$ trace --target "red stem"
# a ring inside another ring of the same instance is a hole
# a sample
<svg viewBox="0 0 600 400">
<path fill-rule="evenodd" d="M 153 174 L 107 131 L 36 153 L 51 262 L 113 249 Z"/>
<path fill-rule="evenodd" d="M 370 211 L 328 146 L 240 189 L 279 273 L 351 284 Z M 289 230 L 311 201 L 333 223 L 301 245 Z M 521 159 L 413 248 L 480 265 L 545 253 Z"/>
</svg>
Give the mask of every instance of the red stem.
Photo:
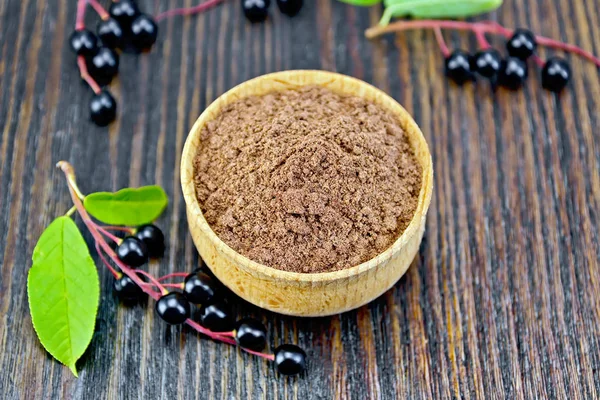
<svg viewBox="0 0 600 400">
<path fill-rule="evenodd" d="M 122 240 L 122 239 L 117 237 L 109 232 L 103 227 L 98 225 L 96 225 L 97 228 L 99 232 L 110 239 L 114 242 L 118 244 L 120 244 Z"/>
<path fill-rule="evenodd" d="M 115 279 L 119 279 L 122 275 L 115 270 L 110 264 L 103 254 L 98 242 L 95 242 L 95 247 L 98 254 L 100 258 L 103 263 L 110 271 L 115 278 Z"/>
<path fill-rule="evenodd" d="M 98 14 L 102 20 L 106 20 L 110 18 L 109 14 L 103 6 L 96 0 L 87 0 L 87 1 L 94 9 Z"/>
<path fill-rule="evenodd" d="M 181 272 L 174 272 L 176 273 L 171 273 L 157 278 L 158 281 L 161 281 L 169 279 L 175 277 L 185 277 L 190 274 L 189 273 Z"/>
<path fill-rule="evenodd" d="M 444 29 L 449 29 L 461 31 L 469 31 L 482 34 L 485 33 L 500 35 L 507 37 L 512 36 L 514 31 L 502 26 L 497 23 L 488 21 L 472 23 L 463 21 L 437 20 L 401 20 L 389 24 L 385 26 L 375 26 L 370 28 L 365 31 L 365 37 L 371 39 L 386 33 L 418 29 L 433 29 L 437 28 Z M 600 67 L 600 59 L 591 53 L 576 46 L 545 37 L 536 35 L 537 45 L 558 49 L 576 54 L 584 58 Z"/>
<path fill-rule="evenodd" d="M 97 94 L 101 92 L 101 88 L 96 82 L 89 74 L 87 68 L 85 57 L 81 55 L 77 57 L 77 61 L 80 72 L 81 77 L 90 87 L 93 91 Z"/>
<path fill-rule="evenodd" d="M 446 43 L 440 28 L 438 27 L 439 28 L 434 28 L 435 37 L 441 52 L 445 59 L 449 57 L 451 52 L 450 51 Z"/>
<path fill-rule="evenodd" d="M 132 234 L 136 231 L 134 229 L 129 227 L 115 226 L 103 226 L 103 229 L 108 230 L 121 231 L 126 232 L 130 234 Z"/>
<path fill-rule="evenodd" d="M 474 32 L 475 33 L 477 42 L 480 49 L 485 50 L 489 49 L 491 47 L 485 36 L 484 32 L 478 29 L 475 29 Z"/>
<path fill-rule="evenodd" d="M 120 261 L 112 249 L 104 239 L 97 229 L 95 224 L 85 209 L 76 189 L 75 177 L 73 169 L 69 163 L 61 160 L 57 165 L 64 173 L 66 177 L 70 194 L 73 202 L 84 223 L 95 240 L 115 264 L 140 287 L 143 291 L 156 300 L 160 297 L 157 293 L 148 289 L 143 286 L 143 282 L 132 269 Z"/>
<path fill-rule="evenodd" d="M 151 275 L 141 270 L 135 271 L 120 261 L 112 249 L 104 239 L 98 230 L 96 225 L 87 212 L 79 196 L 80 193 L 76 185 L 74 171 L 70 163 L 61 160 L 57 165 L 64 173 L 67 179 L 68 187 L 73 202 L 84 223 L 95 240 L 97 245 L 106 252 L 110 259 L 146 293 L 151 297 L 156 300 L 160 298 L 161 294 L 151 290 L 147 284 L 140 279 L 136 272 L 142 273 L 150 279 L 164 292 L 164 287 Z M 203 334 L 219 341 L 234 345 L 237 345 L 236 341 L 223 335 L 209 330 L 203 327 L 194 321 L 188 318 L 185 322 L 194 329 Z M 274 360 L 274 355 L 261 353 L 242 348 L 245 352 L 270 360 Z"/>
<path fill-rule="evenodd" d="M 168 292 L 162 284 L 155 279 L 152 275 L 147 272 L 140 269 L 134 271 L 137 273 L 147 277 L 151 281 L 153 285 L 157 287 L 163 295 L 170 293 Z"/>
<path fill-rule="evenodd" d="M 542 67 L 546 64 L 545 63 L 539 56 L 534 54 L 532 57 L 532 58 L 536 64 L 540 67 Z"/>
<path fill-rule="evenodd" d="M 179 289 L 183 288 L 182 287 L 182 283 L 165 283 L 167 284 L 162 284 L 163 287 L 169 287 Z M 152 283 L 145 283 L 144 285 L 152 287 L 154 287 L 156 286 Z"/>
<path fill-rule="evenodd" d="M 85 25 L 84 20 L 86 4 L 86 0 L 78 0 L 77 6 L 75 30 L 81 30 L 85 29 Z"/>
<path fill-rule="evenodd" d="M 181 16 L 197 14 L 202 12 L 210 8 L 215 6 L 224 1 L 225 0 L 207 0 L 207 1 L 196 6 L 187 8 L 180 8 L 176 9 L 168 10 L 159 14 L 155 17 L 156 23 L 166 18 L 173 16 Z"/>
</svg>

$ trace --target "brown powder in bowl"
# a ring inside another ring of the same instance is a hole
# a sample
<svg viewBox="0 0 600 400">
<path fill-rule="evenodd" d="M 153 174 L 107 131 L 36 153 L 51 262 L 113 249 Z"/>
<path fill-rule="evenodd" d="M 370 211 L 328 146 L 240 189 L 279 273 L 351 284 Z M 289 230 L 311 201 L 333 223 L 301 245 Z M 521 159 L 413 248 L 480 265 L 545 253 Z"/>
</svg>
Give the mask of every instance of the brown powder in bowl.
<svg viewBox="0 0 600 400">
<path fill-rule="evenodd" d="M 208 223 L 218 236 L 233 249 L 255 261 L 281 270 L 309 273 L 334 271 L 355 266 L 374 257 L 388 248 L 405 229 L 414 215 L 421 185 L 421 170 L 403 130 L 395 117 L 372 103 L 354 96 L 342 96 L 320 87 L 306 87 L 301 89 L 278 92 L 259 97 L 244 98 L 225 107 L 217 118 L 206 125 L 201 134 L 201 144 L 194 161 L 197 199 Z"/>
</svg>

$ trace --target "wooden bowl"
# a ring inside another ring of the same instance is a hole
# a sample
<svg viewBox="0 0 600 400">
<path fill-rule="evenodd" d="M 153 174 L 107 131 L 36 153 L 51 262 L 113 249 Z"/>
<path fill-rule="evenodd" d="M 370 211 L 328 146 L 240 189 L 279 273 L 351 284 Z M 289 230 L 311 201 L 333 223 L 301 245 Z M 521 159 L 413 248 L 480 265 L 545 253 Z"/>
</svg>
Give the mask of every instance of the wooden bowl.
<svg viewBox="0 0 600 400">
<path fill-rule="evenodd" d="M 335 314 L 356 308 L 371 301 L 392 287 L 406 271 L 417 253 L 424 232 L 426 215 L 432 194 L 433 180 L 432 160 L 427 144 L 419 128 L 407 111 L 384 92 L 360 80 L 331 72 L 306 70 L 295 70 L 264 75 L 238 85 L 215 100 L 200 116 L 192 128 L 184 146 L 181 163 L 181 183 L 186 204 L 189 228 L 196 246 L 201 256 L 218 279 L 239 296 L 260 307 L 283 314 L 299 316 L 322 316 Z M 215 118 L 226 104 L 251 95 L 263 95 L 270 92 L 300 87 L 305 85 L 320 85 L 338 93 L 359 96 L 377 104 L 395 114 L 406 132 L 423 172 L 418 202 L 414 217 L 402 235 L 385 251 L 374 258 L 359 265 L 339 271 L 322 273 L 297 273 L 282 271 L 255 262 L 233 250 L 216 235 L 208 224 L 199 206 L 195 192 L 193 160 L 200 145 L 201 132 L 205 124 Z"/>
</svg>

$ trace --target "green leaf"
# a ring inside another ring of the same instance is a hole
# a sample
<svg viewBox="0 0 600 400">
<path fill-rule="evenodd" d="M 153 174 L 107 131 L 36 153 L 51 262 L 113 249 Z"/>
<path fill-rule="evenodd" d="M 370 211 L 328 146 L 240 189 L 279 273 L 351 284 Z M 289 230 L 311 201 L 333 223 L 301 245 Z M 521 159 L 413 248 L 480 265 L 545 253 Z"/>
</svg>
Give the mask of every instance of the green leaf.
<svg viewBox="0 0 600 400">
<path fill-rule="evenodd" d="M 382 0 L 339 0 L 339 1 L 353 5 L 358 6 L 367 7 L 365 6 L 370 6 L 381 3 Z"/>
<path fill-rule="evenodd" d="M 392 18 L 396 18 L 410 16 L 414 18 L 423 19 L 458 18 L 462 18 L 477 15 L 491 11 L 501 6 L 504 0 L 385 0 L 384 4 L 386 8 L 379 25 L 387 25 Z"/>
<path fill-rule="evenodd" d="M 52 356 L 65 365 L 77 376 L 75 364 L 87 348 L 92 338 L 99 301 L 99 281 L 97 271 L 86 244 L 79 230 L 71 218 L 63 216 L 54 220 L 41 235 L 33 252 L 33 264 L 28 274 L 27 289 L 31 316 L 34 328 L 41 343 Z"/>
<path fill-rule="evenodd" d="M 84 202 L 84 206 L 89 213 L 101 222 L 112 225 L 116 225 L 137 226 L 152 222 L 159 217 L 168 204 L 168 197 L 162 188 L 158 186 L 146 186 L 135 189 L 131 188 L 122 189 L 115 193 L 105 192 L 92 193 L 85 197 Z"/>
</svg>

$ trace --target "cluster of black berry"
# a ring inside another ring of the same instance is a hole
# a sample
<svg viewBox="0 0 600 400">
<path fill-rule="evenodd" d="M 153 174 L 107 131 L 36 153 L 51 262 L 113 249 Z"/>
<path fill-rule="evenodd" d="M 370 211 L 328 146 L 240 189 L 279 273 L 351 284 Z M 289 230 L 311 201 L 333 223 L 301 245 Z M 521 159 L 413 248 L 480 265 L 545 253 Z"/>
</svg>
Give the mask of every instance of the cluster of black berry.
<svg viewBox="0 0 600 400">
<path fill-rule="evenodd" d="M 120 0 L 111 2 L 108 14 L 101 16 L 102 20 L 97 25 L 96 34 L 81 26 L 72 33 L 69 40 L 71 48 L 77 55 L 85 58 L 85 62 L 90 75 L 101 86 L 107 85 L 118 72 L 119 64 L 119 55 L 116 49 L 132 49 L 138 51 L 143 51 L 148 49 L 156 42 L 158 27 L 153 18 L 140 12 L 134 0 Z M 100 126 L 106 126 L 115 119 L 117 110 L 116 100 L 108 90 L 105 88 L 100 90 L 95 88 L 95 94 L 90 102 L 89 108 L 92 121 Z"/>
<path fill-rule="evenodd" d="M 215 280 L 200 268 L 186 276 L 184 282 L 179 285 L 181 292 L 163 290 L 155 305 L 155 309 L 160 318 L 169 324 L 182 324 L 194 314 L 193 309 L 199 305 L 198 318 L 201 326 L 217 334 L 223 334 L 234 339 L 240 347 L 255 352 L 261 352 L 266 347 L 266 328 L 260 321 L 250 318 L 245 318 L 235 322 L 230 308 L 221 296 L 222 291 Z M 154 225 L 144 225 L 136 230 L 134 234 L 123 238 L 116 250 L 117 257 L 125 264 L 134 268 L 138 268 L 147 262 L 149 258 L 161 257 L 165 251 L 164 236 L 161 230 Z M 306 354 L 300 347 L 290 344 L 284 344 L 275 349 L 273 359 L 279 372 L 286 375 L 294 375 L 304 371 L 306 364 Z M 114 281 L 114 290 L 121 299 L 129 301 L 138 299 L 144 294 L 142 290 L 129 276 L 123 274 Z"/>
<path fill-rule="evenodd" d="M 253 22 L 263 22 L 268 16 L 271 0 L 241 0 L 242 8 L 247 19 Z M 303 0 L 276 0 L 279 10 L 283 13 L 289 16 L 294 16 L 299 12 L 303 5 Z"/>
<path fill-rule="evenodd" d="M 493 84 L 497 84 L 514 90 L 520 88 L 528 77 L 528 69 L 527 60 L 534 55 L 537 46 L 536 37 L 532 32 L 526 29 L 516 29 L 506 44 L 508 55 L 504 60 L 498 50 L 491 48 L 482 50 L 473 55 L 461 50 L 456 50 L 447 57 L 445 63 L 445 71 L 447 76 L 459 84 L 475 79 L 476 73 L 483 77 L 491 80 Z M 553 92 L 559 92 L 565 88 L 571 77 L 570 67 L 566 60 L 554 56 L 543 64 L 541 78 L 543 87 Z"/>
</svg>

